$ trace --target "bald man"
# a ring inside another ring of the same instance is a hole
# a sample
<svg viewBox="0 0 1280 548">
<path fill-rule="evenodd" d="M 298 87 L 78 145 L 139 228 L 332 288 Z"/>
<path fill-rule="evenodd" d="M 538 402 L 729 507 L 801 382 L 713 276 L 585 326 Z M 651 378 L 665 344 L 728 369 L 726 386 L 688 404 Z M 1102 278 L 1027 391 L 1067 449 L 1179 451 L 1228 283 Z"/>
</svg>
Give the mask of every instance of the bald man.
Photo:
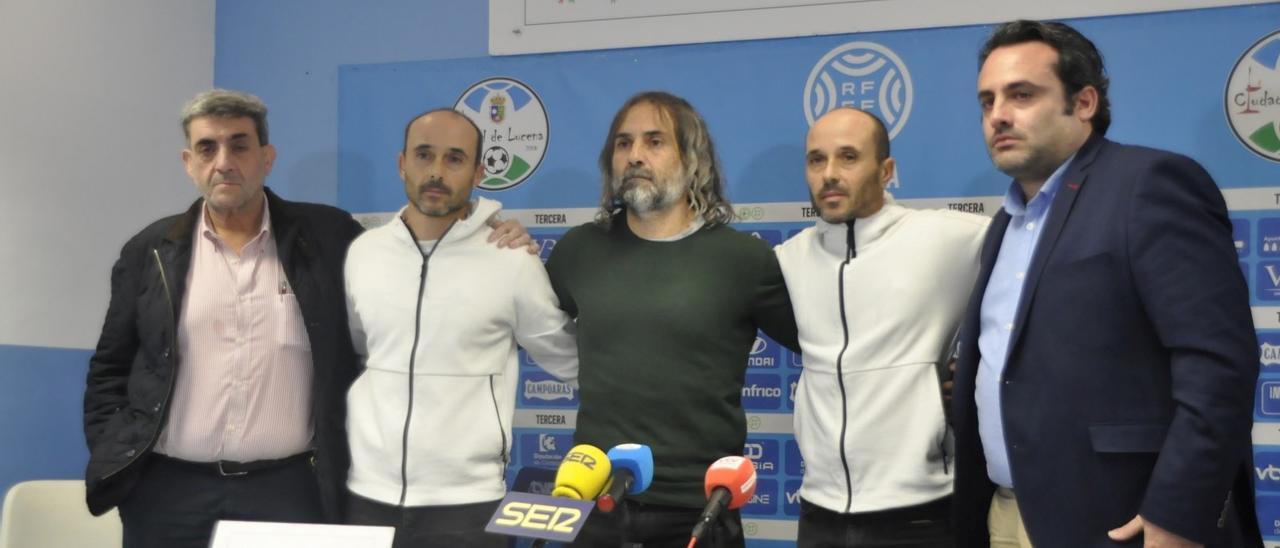
<svg viewBox="0 0 1280 548">
<path fill-rule="evenodd" d="M 948 431 L 940 385 L 945 376 L 939 364 L 947 354 L 977 272 L 979 247 L 988 221 L 985 217 L 943 210 L 909 210 L 896 204 L 886 188 L 896 169 L 886 128 L 876 116 L 850 107 L 831 111 L 814 123 L 806 138 L 805 171 L 812 202 L 822 219 L 775 249 L 793 302 L 805 367 L 795 394 L 795 433 L 806 467 L 802 486 L 798 546 L 937 547 L 954 544 L 949 518 L 952 480 Z"/>
</svg>

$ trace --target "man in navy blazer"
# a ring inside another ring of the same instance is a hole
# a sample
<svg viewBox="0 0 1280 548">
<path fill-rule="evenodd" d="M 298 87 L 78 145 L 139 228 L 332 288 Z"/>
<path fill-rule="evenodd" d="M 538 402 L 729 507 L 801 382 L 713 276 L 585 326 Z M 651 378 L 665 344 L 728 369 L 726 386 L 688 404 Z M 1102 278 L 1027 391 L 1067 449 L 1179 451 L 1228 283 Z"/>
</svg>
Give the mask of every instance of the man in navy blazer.
<svg viewBox="0 0 1280 548">
<path fill-rule="evenodd" d="M 1084 547 L 1125 545 L 1155 547 L 1260 545 L 1250 482 L 1252 404 L 1259 363 L 1246 283 L 1238 266 L 1223 196 L 1207 172 L 1191 159 L 1164 151 L 1119 144 L 1103 138 L 1110 121 L 1105 68 L 1092 42 L 1064 24 L 1017 21 L 999 26 L 982 49 L 978 91 L 987 148 L 995 166 L 1014 180 L 989 229 L 982 252 L 980 272 L 962 330 L 953 401 L 957 455 L 955 505 L 960 546 Z"/>
</svg>

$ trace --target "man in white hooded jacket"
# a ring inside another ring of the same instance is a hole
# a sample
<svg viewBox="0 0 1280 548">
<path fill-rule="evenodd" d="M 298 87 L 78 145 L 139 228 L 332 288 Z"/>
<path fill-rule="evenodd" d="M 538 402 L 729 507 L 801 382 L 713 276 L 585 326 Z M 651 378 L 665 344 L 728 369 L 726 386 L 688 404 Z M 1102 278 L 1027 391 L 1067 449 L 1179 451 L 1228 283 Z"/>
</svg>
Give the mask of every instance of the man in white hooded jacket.
<svg viewBox="0 0 1280 548">
<path fill-rule="evenodd" d="M 953 483 L 938 364 L 955 333 L 977 272 L 979 250 L 988 218 L 949 211 L 910 210 L 896 204 L 885 190 L 895 171 L 887 131 L 874 115 L 852 108 L 839 108 L 816 120 L 806 138 L 806 176 L 812 201 L 822 220 L 775 249 L 792 299 L 805 367 L 795 393 L 794 431 L 805 463 L 798 542 L 799 547 L 855 546 L 938 547 L 953 545 L 949 501 Z"/>
<path fill-rule="evenodd" d="M 485 173 L 480 164 L 481 134 L 472 121 L 452 109 L 440 109 L 416 117 L 408 124 L 398 166 L 409 203 L 387 224 L 364 233 L 349 248 L 345 268 L 348 312 L 354 346 L 367 367 L 348 393 L 348 428 L 352 458 L 348 520 L 354 524 L 396 526 L 395 546 L 506 546 L 506 539 L 482 531 L 505 491 L 505 473 L 512 445 L 510 434 L 518 383 L 517 343 L 546 370 L 561 379 L 575 384 L 578 366 L 574 324 L 559 307 L 541 262 L 523 250 L 500 248 L 485 242 L 492 229 L 484 222 L 502 206 L 496 201 L 470 195 Z"/>
</svg>

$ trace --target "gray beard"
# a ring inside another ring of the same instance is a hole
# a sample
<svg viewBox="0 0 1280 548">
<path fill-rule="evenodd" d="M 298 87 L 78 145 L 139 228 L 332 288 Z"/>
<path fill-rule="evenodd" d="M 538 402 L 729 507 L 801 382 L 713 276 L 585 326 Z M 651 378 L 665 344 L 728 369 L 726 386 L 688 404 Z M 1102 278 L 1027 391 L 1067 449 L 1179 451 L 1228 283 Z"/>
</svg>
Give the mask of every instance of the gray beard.
<svg viewBox="0 0 1280 548">
<path fill-rule="evenodd" d="M 638 215 L 644 215 L 668 209 L 679 201 L 681 197 L 680 188 L 659 179 L 652 180 L 650 184 L 641 183 L 628 185 L 620 178 L 614 180 L 612 185 L 615 193 L 620 193 L 620 197 L 628 210 Z"/>
</svg>

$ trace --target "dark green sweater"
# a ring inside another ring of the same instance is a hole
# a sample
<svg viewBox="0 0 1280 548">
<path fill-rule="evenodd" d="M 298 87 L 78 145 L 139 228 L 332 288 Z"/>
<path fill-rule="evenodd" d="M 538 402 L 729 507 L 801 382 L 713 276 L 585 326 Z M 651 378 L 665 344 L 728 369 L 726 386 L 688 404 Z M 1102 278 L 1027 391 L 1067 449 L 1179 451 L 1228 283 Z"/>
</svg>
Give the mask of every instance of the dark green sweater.
<svg viewBox="0 0 1280 548">
<path fill-rule="evenodd" d="M 741 395 L 748 355 L 758 327 L 785 346 L 796 348 L 796 329 L 788 294 L 777 260 L 766 242 L 721 225 L 705 228 L 674 242 L 654 242 L 635 237 L 619 214 L 610 230 L 591 223 L 571 229 L 557 244 L 546 265 L 561 307 L 577 319 L 581 390 L 575 442 L 591 444 L 605 451 L 620 443 L 642 443 L 653 448 L 656 475 L 649 490 L 637 499 L 647 503 L 686 507 L 704 506 L 703 479 L 707 467 L 719 457 L 742 454 L 746 431 Z"/>
</svg>

